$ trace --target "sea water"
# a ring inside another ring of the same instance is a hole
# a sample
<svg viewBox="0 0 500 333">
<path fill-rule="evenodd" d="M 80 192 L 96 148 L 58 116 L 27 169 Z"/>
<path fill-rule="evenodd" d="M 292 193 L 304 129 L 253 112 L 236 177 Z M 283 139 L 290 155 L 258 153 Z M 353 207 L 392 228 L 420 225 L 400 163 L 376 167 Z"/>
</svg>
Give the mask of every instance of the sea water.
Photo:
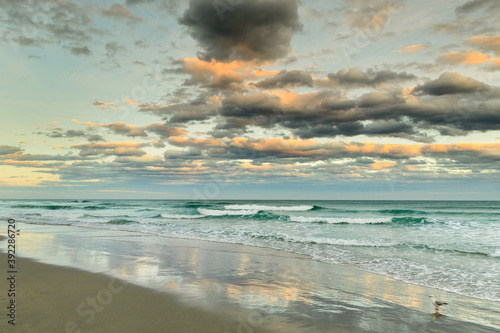
<svg viewBox="0 0 500 333">
<path fill-rule="evenodd" d="M 122 230 L 159 236 L 241 244 L 275 249 L 303 255 L 322 262 L 348 265 L 410 283 L 439 289 L 480 299 L 500 302 L 500 202 L 458 201 L 194 201 L 122 200 L 2 200 L 0 204 L 0 218 L 35 224 L 68 225 L 92 228 Z"/>
</svg>

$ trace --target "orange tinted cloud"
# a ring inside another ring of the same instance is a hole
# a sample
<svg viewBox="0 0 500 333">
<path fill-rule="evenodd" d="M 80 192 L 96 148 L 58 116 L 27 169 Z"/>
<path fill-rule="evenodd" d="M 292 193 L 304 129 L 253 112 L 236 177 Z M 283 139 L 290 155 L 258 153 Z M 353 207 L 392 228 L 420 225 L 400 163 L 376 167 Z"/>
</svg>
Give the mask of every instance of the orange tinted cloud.
<svg viewBox="0 0 500 333">
<path fill-rule="evenodd" d="M 136 142 L 126 141 L 125 142 L 113 143 L 108 142 L 104 143 L 97 143 L 77 144 L 71 145 L 71 148 L 102 148 L 109 149 L 107 148 L 126 147 L 141 147 L 145 145 L 146 144 Z"/>
<path fill-rule="evenodd" d="M 327 142 L 320 142 L 314 139 L 298 140 L 293 138 L 287 139 L 280 138 L 252 139 L 245 138 L 219 139 L 208 138 L 195 140 L 178 137 L 173 137 L 168 140 L 173 145 L 185 147 L 196 147 L 200 149 L 207 149 L 220 148 L 217 152 L 230 153 L 231 149 L 241 151 L 241 149 L 263 153 L 268 156 L 283 157 L 299 157 L 323 159 L 366 156 L 390 159 L 405 159 L 423 156 L 438 157 L 443 155 L 467 153 L 484 158 L 493 158 L 500 157 L 500 143 L 467 143 L 445 144 L 383 144 L 371 142 L 355 143 L 343 143 L 331 141 Z M 372 164 L 372 169 L 387 167 L 392 165 L 379 163 Z M 249 159 L 253 155 L 249 154 Z"/>
<path fill-rule="evenodd" d="M 396 52 L 405 53 L 413 53 L 417 52 L 426 48 L 428 48 L 428 45 L 422 44 L 418 44 L 416 45 L 411 45 L 403 47 L 400 48 L 395 50 Z"/>
<path fill-rule="evenodd" d="M 260 68 L 256 68 L 257 64 L 254 62 L 241 61 L 219 62 L 213 60 L 209 62 L 201 60 L 197 58 L 184 58 L 184 68 L 186 72 L 192 75 L 191 79 L 187 80 L 187 84 L 195 85 L 200 84 L 210 87 L 214 87 L 232 90 L 238 90 L 242 88 L 245 80 L 255 78 L 275 75 L 279 73 L 277 70 L 271 71 L 264 70 Z M 259 65 L 267 65 L 265 63 Z"/>
<path fill-rule="evenodd" d="M 254 165 L 248 162 L 246 162 L 241 164 L 240 163 L 240 167 L 244 169 L 254 170 L 263 171 L 271 169 L 271 167 L 269 164 L 265 163 L 261 165 Z"/>
<path fill-rule="evenodd" d="M 2 164 L 13 165 L 23 166 L 30 167 L 41 167 L 45 165 L 45 163 L 41 162 L 22 161 L 19 161 L 7 160 L 1 162 Z"/>
<path fill-rule="evenodd" d="M 362 155 L 384 155 L 398 157 L 403 158 L 413 157 L 421 155 L 423 145 L 417 144 L 379 144 L 371 142 L 364 142 L 362 145 L 356 144 L 347 143 L 345 147 L 346 151 L 350 153 Z"/>
<path fill-rule="evenodd" d="M 186 72 L 192 75 L 192 78 L 187 81 L 191 84 L 202 84 L 229 89 L 238 89 L 240 84 L 242 84 L 244 80 L 242 75 L 237 72 L 248 71 L 248 63 L 240 61 L 233 61 L 228 63 L 218 62 L 214 60 L 210 62 L 203 61 L 197 58 L 184 58 Z"/>
<path fill-rule="evenodd" d="M 468 44 L 477 46 L 482 49 L 487 50 L 493 51 L 496 55 L 500 55 L 500 36 L 477 36 L 470 38 L 467 42 Z"/>
<path fill-rule="evenodd" d="M 453 51 L 444 54 L 438 58 L 439 61 L 451 64 L 481 64 L 491 62 L 497 66 L 500 66 L 500 58 L 492 58 L 487 54 L 477 51 L 461 51 L 459 52 Z"/>
<path fill-rule="evenodd" d="M 93 101 L 92 104 L 95 106 L 97 106 L 102 109 L 107 110 L 118 110 L 118 108 L 116 104 L 114 103 L 110 103 L 97 101 Z"/>
<path fill-rule="evenodd" d="M 144 143 L 131 142 L 127 141 L 128 142 L 112 143 L 94 143 L 80 144 L 72 145 L 71 148 L 80 149 L 79 156 L 103 155 L 130 156 L 141 156 L 147 154 L 138 148 L 143 147 L 149 145 Z"/>
<path fill-rule="evenodd" d="M 379 170 L 386 169 L 392 167 L 397 163 L 395 162 L 376 162 L 372 164 L 371 163 L 370 168 L 373 170 Z"/>
<path fill-rule="evenodd" d="M 252 74 L 257 77 L 260 77 L 273 76 L 279 73 L 279 71 L 277 70 L 272 71 L 268 71 L 261 69 L 255 69 Z"/>
</svg>

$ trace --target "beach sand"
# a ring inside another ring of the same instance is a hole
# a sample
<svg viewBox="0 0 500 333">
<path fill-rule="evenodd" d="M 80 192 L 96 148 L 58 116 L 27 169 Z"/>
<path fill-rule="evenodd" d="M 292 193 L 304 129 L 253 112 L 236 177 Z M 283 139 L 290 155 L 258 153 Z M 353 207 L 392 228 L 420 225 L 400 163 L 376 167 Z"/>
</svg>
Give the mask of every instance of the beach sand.
<svg viewBox="0 0 500 333">
<path fill-rule="evenodd" d="M 216 314 L 182 304 L 173 296 L 135 285 L 100 274 L 92 273 L 72 268 L 43 264 L 21 257 L 18 261 L 18 278 L 16 285 L 18 292 L 16 296 L 16 323 L 15 327 L 7 323 L 6 316 L 2 315 L 1 332 L 139 332 L 236 332 L 239 324 L 236 318 L 228 318 L 221 314 Z M 6 280 L 2 279 L 0 300 L 2 305 L 8 304 Z M 7 259 L 5 253 L 1 253 L 0 262 L 4 263 Z M 77 313 L 78 308 L 83 315 Z"/>
<path fill-rule="evenodd" d="M 494 309 L 480 309 L 484 302 L 409 284 L 344 266 L 318 262 L 280 251 L 236 245 L 166 238 L 132 233 L 61 226 L 46 226 L 23 224 L 21 235 L 17 238 L 19 254 L 26 257 L 17 258 L 16 326 L 14 331 L 7 323 L 5 314 L 0 325 L 0 332 L 222 332 L 249 333 L 268 332 L 498 332 L 498 326 L 490 326 L 499 313 Z M 452 304 L 442 311 L 445 316 L 436 316 L 428 299 L 430 293 L 444 296 Z M 8 281 L 2 278 L 0 289 L 2 307 L 6 313 Z M 6 272 L 6 256 L 3 252 L 0 259 L 2 270 Z M 6 252 L 6 241 L 0 242 L 1 250 Z M 463 314 L 471 308 L 469 318 Z"/>
</svg>

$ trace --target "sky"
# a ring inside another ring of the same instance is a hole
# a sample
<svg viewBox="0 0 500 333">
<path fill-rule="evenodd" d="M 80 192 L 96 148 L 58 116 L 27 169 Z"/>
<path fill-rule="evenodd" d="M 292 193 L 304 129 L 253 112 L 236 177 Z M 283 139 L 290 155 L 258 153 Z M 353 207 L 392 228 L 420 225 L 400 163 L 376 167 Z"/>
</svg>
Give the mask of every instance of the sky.
<svg viewBox="0 0 500 333">
<path fill-rule="evenodd" d="M 76 198 L 81 199 L 227 199 L 500 200 L 500 33 L 498 16 L 500 0 L 467 0 L 413 1 L 397 0 L 355 1 L 327 0 L 127 0 L 123 1 L 29 0 L 0 0 L 0 60 L 3 65 L 0 80 L 1 120 L 0 143 L 0 199 Z"/>
</svg>

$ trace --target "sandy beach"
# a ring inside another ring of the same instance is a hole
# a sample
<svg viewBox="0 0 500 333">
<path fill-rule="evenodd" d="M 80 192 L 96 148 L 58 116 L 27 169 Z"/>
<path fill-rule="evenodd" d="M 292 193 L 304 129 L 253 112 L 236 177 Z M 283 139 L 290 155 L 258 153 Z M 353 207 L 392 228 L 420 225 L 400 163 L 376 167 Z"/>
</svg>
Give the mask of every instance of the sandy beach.
<svg viewBox="0 0 500 333">
<path fill-rule="evenodd" d="M 16 327 L 7 324 L 5 319 L 1 322 L 2 332 L 14 331 L 19 332 L 235 332 L 239 324 L 236 320 L 182 304 L 172 296 L 115 279 L 102 274 L 91 273 L 71 268 L 42 264 L 23 257 L 19 262 L 17 287 L 19 291 L 16 298 L 17 306 Z M 2 292 L 1 303 L 6 304 L 7 299 L 6 294 Z M 2 262 L 6 262 L 6 254 L 2 253 L 0 257 Z M 6 290 L 4 280 L 1 289 Z"/>
<path fill-rule="evenodd" d="M 441 292 L 454 306 L 442 311 L 444 316 L 436 316 L 427 298 L 431 290 L 342 266 L 321 263 L 273 250 L 234 245 L 137 235 L 129 233 L 93 230 L 84 228 L 22 224 L 18 241 L 20 257 L 17 261 L 16 332 L 291 332 L 492 332 L 499 329 L 494 324 L 495 311 L 478 313 L 482 302 Z M 459 317 L 466 307 L 473 307 L 478 319 Z M 7 279 L 2 279 L 1 303 L 7 304 Z M 14 331 L 5 318 L 0 325 L 2 332 Z M 1 262 L 6 263 L 6 254 L 2 253 Z M 2 241 L 2 252 L 6 250 L 6 242 Z"/>
</svg>

